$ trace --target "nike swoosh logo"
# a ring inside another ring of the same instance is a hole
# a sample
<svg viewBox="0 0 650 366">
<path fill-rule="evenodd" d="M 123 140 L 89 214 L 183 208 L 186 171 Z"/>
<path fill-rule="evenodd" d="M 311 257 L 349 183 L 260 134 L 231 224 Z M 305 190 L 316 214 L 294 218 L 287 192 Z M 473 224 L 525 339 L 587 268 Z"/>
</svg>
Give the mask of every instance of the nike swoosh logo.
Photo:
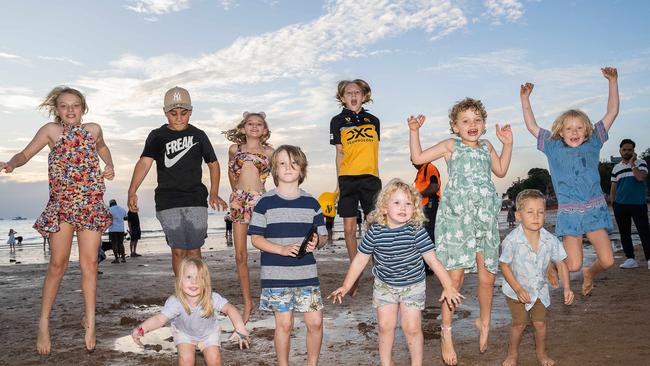
<svg viewBox="0 0 650 366">
<path fill-rule="evenodd" d="M 198 142 L 195 142 L 195 143 L 190 146 L 189 146 L 182 151 L 173 158 L 170 159 L 165 153 L 164 157 L 164 163 L 166 168 L 170 168 L 174 165 L 194 146 L 198 144 Z"/>
</svg>

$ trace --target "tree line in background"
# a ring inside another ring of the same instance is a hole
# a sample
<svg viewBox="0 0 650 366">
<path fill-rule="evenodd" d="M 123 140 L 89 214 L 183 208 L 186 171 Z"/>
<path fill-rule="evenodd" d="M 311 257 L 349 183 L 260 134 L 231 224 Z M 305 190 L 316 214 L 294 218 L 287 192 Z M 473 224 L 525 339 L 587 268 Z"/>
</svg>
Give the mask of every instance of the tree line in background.
<svg viewBox="0 0 650 366">
<path fill-rule="evenodd" d="M 514 201 L 518 193 L 525 189 L 539 189 L 544 195 L 548 197 L 548 203 L 552 205 L 557 202 L 555 196 L 550 174 L 547 169 L 539 168 L 533 168 L 528 171 L 528 176 L 523 179 L 519 179 L 511 185 L 503 196 L 505 202 L 510 200 Z M 611 184 L 611 173 L 615 163 L 611 162 L 601 161 L 599 165 L 600 182 L 603 193 L 609 195 Z M 650 148 L 649 148 L 639 155 L 639 158 L 644 159 L 649 167 L 650 165 Z M 648 185 L 650 190 L 650 180 L 647 180 Z"/>
</svg>

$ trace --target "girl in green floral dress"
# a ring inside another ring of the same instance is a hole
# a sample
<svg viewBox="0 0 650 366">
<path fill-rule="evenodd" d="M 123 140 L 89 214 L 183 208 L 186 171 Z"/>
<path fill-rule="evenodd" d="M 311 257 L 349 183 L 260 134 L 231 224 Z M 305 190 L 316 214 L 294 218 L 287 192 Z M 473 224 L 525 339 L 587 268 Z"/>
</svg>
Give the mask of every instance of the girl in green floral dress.
<svg viewBox="0 0 650 366">
<path fill-rule="evenodd" d="M 498 250 L 500 239 L 498 230 L 497 215 L 500 209 L 500 201 L 491 178 L 491 171 L 498 177 L 504 177 L 508 169 L 512 153 L 512 133 L 508 123 L 502 127 L 496 126 L 496 136 L 504 144 L 500 156 L 489 141 L 479 139 L 485 133 L 487 113 L 479 100 L 467 98 L 453 105 L 449 115 L 451 131 L 461 139 L 449 138 L 423 151 L 420 144 L 419 131 L 425 120 L 423 115 L 409 117 L 411 161 L 415 164 L 423 164 L 444 157 L 448 165 L 449 181 L 443 192 L 436 222 L 436 255 L 447 269 L 456 289 L 461 290 L 465 272 L 478 272 L 479 278 L 478 296 L 480 308 L 480 317 L 474 321 L 479 332 L 479 349 L 481 353 L 486 351 L 491 314 L 493 289 L 498 262 Z M 451 321 L 454 309 L 451 303 L 442 307 L 441 340 L 441 350 L 443 361 L 448 365 L 457 365 L 457 357 L 453 346 L 451 330 Z"/>
</svg>

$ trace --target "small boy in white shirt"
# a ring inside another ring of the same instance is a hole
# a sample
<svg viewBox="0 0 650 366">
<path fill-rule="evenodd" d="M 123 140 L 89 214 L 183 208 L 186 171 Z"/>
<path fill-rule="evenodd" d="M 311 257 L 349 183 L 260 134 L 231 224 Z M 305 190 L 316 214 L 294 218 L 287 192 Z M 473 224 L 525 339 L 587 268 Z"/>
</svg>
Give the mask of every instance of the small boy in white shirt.
<svg viewBox="0 0 650 366">
<path fill-rule="evenodd" d="M 534 327 L 537 359 L 542 366 L 554 366 L 554 361 L 547 356 L 545 347 L 546 333 L 546 324 L 545 319 L 546 309 L 550 304 L 549 285 L 546 274 L 551 260 L 556 264 L 561 282 L 564 289 L 564 302 L 567 306 L 573 302 L 574 295 L 570 288 L 568 268 L 564 261 L 567 256 L 562 244 L 555 236 L 543 228 L 545 212 L 545 198 L 539 190 L 527 189 L 519 193 L 516 199 L 516 219 L 522 223 L 510 233 L 502 243 L 502 253 L 499 260 L 504 279 L 502 289 L 512 315 L 512 321 L 508 357 L 503 361 L 502 366 L 513 366 L 517 364 L 518 348 L 529 317 Z"/>
</svg>

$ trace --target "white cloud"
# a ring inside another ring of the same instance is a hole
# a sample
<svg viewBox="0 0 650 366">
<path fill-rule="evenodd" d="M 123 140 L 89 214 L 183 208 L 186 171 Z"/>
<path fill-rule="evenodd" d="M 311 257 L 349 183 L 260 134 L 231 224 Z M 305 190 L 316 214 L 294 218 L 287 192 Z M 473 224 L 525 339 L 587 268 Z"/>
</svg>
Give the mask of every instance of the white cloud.
<svg viewBox="0 0 650 366">
<path fill-rule="evenodd" d="M 130 0 L 135 5 L 128 5 L 127 9 L 143 14 L 151 14 L 160 15 L 172 12 L 180 11 L 189 8 L 190 0 Z M 149 18 L 150 20 L 154 20 L 156 18 Z"/>
<path fill-rule="evenodd" d="M 40 99 L 34 96 L 32 90 L 26 88 L 14 87 L 0 87 L 0 107 L 3 109 L 15 110 L 24 109 L 36 109 L 40 103 Z"/>
<path fill-rule="evenodd" d="M 281 79 L 316 78 L 324 65 L 351 56 L 364 58 L 366 47 L 380 40 L 416 29 L 422 29 L 434 39 L 465 25 L 467 21 L 461 10 L 446 0 L 393 1 L 361 0 L 329 1 L 325 8 L 326 13 L 311 22 L 293 24 L 272 32 L 236 39 L 230 46 L 193 59 L 170 54 L 147 58 L 129 54 L 111 62 L 112 69 L 85 76 L 77 83 L 85 88 L 95 90 L 90 96 L 106 115 L 116 112 L 132 116 L 160 115 L 160 97 L 170 85 L 182 85 L 190 89 L 196 101 L 207 101 L 201 99 L 201 93 L 219 91 L 238 85 L 258 85 Z M 151 2 L 149 9 L 169 9 L 169 2 L 156 2 L 157 7 Z"/>
<path fill-rule="evenodd" d="M 219 0 L 219 2 L 222 8 L 227 11 L 235 7 L 239 6 L 238 2 L 235 0 Z"/>
<path fill-rule="evenodd" d="M 460 72 L 466 76 L 483 76 L 487 70 L 492 72 L 510 75 L 518 75 L 527 73 L 533 70 L 527 60 L 527 51 L 520 49 L 503 49 L 480 54 L 472 54 L 465 56 L 460 56 L 446 62 L 423 69 L 429 71 L 455 71 Z"/>
<path fill-rule="evenodd" d="M 499 25 L 502 24 L 502 20 L 509 22 L 515 22 L 522 17 L 524 12 L 523 6 L 518 0 L 485 0 L 484 5 L 487 9 L 484 15 L 485 15 L 492 19 L 493 24 Z"/>
<path fill-rule="evenodd" d="M 80 66 L 84 65 L 80 62 L 66 57 L 43 56 L 38 56 L 38 59 L 49 61 L 67 62 L 76 66 Z"/>
<path fill-rule="evenodd" d="M 3 52 L 0 52 L 0 59 L 20 59 L 21 57 L 17 55 Z"/>
</svg>

